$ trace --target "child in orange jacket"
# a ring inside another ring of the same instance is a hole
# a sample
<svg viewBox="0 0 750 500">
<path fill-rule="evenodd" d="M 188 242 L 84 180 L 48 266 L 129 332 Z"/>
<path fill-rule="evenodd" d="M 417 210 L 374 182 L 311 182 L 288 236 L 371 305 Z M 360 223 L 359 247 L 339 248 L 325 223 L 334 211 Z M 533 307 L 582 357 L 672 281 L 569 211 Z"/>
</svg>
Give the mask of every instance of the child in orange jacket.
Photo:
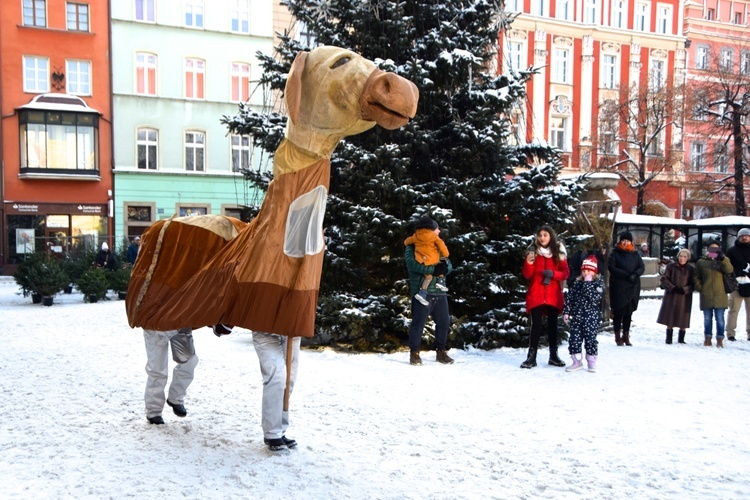
<svg viewBox="0 0 750 500">
<path fill-rule="evenodd" d="M 432 266 L 437 265 L 441 260 L 449 258 L 449 252 L 447 247 L 443 241 L 439 236 L 440 231 L 437 222 L 426 216 L 422 216 L 415 225 L 415 233 L 404 241 L 405 246 L 415 245 L 415 258 L 417 262 L 423 265 Z M 414 297 L 425 306 L 429 304 L 426 291 L 434 275 L 425 275 L 420 291 Z M 444 275 L 439 275 L 434 287 L 444 292 L 448 290 L 445 284 L 445 279 Z"/>
</svg>

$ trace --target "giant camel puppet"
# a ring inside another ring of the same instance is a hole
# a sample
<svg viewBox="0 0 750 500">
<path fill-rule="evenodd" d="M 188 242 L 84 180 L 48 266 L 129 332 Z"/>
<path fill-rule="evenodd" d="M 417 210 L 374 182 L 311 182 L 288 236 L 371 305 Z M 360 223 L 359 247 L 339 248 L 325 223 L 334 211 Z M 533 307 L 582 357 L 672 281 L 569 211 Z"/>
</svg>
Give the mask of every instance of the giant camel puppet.
<svg viewBox="0 0 750 500">
<path fill-rule="evenodd" d="M 127 296 L 126 308 L 130 326 L 158 330 L 167 330 L 223 324 L 288 336 L 312 337 L 323 260 L 324 244 L 322 227 L 330 175 L 330 155 L 343 137 L 361 133 L 378 124 L 391 131 L 404 125 L 415 115 L 418 99 L 417 86 L 400 76 L 377 69 L 373 63 L 350 51 L 335 47 L 326 46 L 297 54 L 288 76 L 285 91 L 288 118 L 285 136 L 274 155 L 273 178 L 257 217 L 247 224 L 228 217 L 208 216 L 174 218 L 156 222 L 144 233 L 138 258 L 133 269 Z"/>
</svg>

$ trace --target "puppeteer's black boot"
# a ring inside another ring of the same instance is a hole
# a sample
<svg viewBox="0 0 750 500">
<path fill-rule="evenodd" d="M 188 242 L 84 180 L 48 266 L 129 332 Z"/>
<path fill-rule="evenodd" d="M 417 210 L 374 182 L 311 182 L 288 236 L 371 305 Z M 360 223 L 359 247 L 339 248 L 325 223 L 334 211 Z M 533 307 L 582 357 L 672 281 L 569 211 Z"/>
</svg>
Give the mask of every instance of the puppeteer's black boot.
<svg viewBox="0 0 750 500">
<path fill-rule="evenodd" d="M 528 351 L 527 358 L 519 367 L 529 369 L 537 366 L 536 360 L 537 348 L 530 347 Z"/>
<path fill-rule="evenodd" d="M 666 344 L 672 344 L 673 342 L 673 328 L 672 330 L 671 328 L 666 330 Z"/>
<path fill-rule="evenodd" d="M 678 343 L 683 344 L 685 344 L 685 337 L 686 331 L 681 329 L 678 333 Z"/>
</svg>

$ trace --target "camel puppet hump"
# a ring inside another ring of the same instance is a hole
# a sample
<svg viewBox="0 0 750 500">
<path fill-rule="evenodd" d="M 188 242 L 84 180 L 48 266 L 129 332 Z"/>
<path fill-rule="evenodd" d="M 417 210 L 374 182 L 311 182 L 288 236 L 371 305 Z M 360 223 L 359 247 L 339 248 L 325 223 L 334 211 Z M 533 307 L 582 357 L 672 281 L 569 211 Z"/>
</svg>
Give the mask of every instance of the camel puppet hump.
<svg viewBox="0 0 750 500">
<path fill-rule="evenodd" d="M 289 117 L 285 137 L 274 155 L 274 174 L 258 215 L 248 224 L 227 217 L 210 215 L 159 221 L 144 232 L 140 253 L 133 270 L 126 305 L 130 326 L 159 330 L 227 324 L 254 330 L 290 336 L 312 336 L 323 260 L 324 244 L 322 226 L 329 187 L 331 153 L 343 137 L 363 132 L 378 124 L 389 129 L 401 128 L 415 115 L 418 98 L 416 86 L 404 78 L 377 69 L 373 63 L 350 51 L 335 47 L 326 46 L 298 54 L 288 75 L 285 97 Z"/>
</svg>

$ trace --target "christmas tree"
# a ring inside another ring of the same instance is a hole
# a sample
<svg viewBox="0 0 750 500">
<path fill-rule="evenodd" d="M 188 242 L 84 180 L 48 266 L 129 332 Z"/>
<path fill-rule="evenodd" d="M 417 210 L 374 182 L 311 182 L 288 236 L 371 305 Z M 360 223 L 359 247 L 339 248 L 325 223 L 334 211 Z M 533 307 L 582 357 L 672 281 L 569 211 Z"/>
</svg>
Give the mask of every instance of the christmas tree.
<svg viewBox="0 0 750 500">
<path fill-rule="evenodd" d="M 578 187 L 557 180 L 561 165 L 556 152 L 545 144 L 512 142 L 509 110 L 525 100 L 525 83 L 533 71 L 496 76 L 498 32 L 509 25 L 499 4 L 487 1 L 286 1 L 287 7 L 314 37 L 315 43 L 348 48 L 375 62 L 383 70 L 395 72 L 417 84 L 420 94 L 417 116 L 403 128 L 391 132 L 378 127 L 342 142 L 332 156 L 331 186 L 324 228 L 327 246 L 319 301 L 316 338 L 323 343 L 345 344 L 360 350 L 391 350 L 400 348 L 408 335 L 410 300 L 406 278 L 403 240 L 413 232 L 413 221 L 425 214 L 438 221 L 455 269 L 448 279 L 453 326 L 450 335 L 451 346 L 462 347 L 467 343 L 484 348 L 523 344 L 528 331 L 524 305 L 525 281 L 520 276 L 523 254 L 539 226 L 547 223 L 560 230 L 570 225 Z M 236 116 L 223 119 L 233 133 L 252 134 L 255 144 L 272 153 L 283 136 L 284 117 L 277 114 L 260 114 L 243 105 Z M 283 91 L 285 78 L 296 52 L 313 48 L 285 34 L 274 58 L 258 54 L 264 64 L 263 86 Z M 262 187 L 269 179 L 255 171 L 247 176 Z"/>
</svg>

